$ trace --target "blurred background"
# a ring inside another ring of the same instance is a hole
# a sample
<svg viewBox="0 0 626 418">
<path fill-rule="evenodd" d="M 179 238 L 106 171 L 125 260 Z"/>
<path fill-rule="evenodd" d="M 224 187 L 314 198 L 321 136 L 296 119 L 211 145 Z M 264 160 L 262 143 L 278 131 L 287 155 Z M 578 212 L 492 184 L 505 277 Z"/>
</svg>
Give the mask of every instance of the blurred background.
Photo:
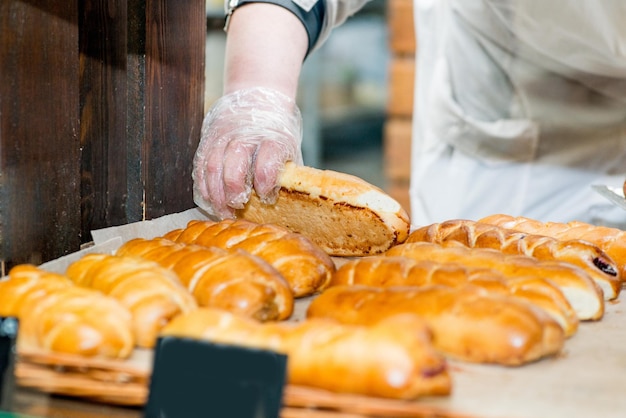
<svg viewBox="0 0 626 418">
<path fill-rule="evenodd" d="M 391 167 L 399 164 L 394 161 L 388 161 L 388 155 L 399 154 L 408 160 L 409 150 L 402 150 L 389 153 L 385 151 L 385 136 L 390 134 L 388 126 L 393 115 L 393 108 L 390 104 L 391 78 L 396 52 L 391 39 L 398 2 L 409 4 L 411 0 L 372 0 L 344 24 L 335 30 L 326 43 L 307 58 L 304 65 L 298 98 L 304 121 L 303 156 L 307 165 L 354 174 L 382 188 L 398 199 L 408 209 L 408 183 L 398 186 Z M 222 87 L 225 35 L 223 31 L 223 4 L 221 0 L 208 0 L 207 5 L 208 26 L 206 48 L 206 99 L 207 107 L 221 95 Z M 400 89 L 412 96 L 412 80 Z M 411 38 L 413 33 L 410 26 L 404 30 Z M 400 13 L 412 13 L 410 8 Z M 407 21 L 412 23 L 412 14 Z"/>
</svg>

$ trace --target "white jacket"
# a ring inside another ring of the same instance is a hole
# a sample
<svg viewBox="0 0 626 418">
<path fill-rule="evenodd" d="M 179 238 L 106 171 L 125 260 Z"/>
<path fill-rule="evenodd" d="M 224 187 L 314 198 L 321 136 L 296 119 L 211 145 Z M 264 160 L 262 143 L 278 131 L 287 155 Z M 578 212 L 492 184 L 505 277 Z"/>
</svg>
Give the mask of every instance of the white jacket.
<svg viewBox="0 0 626 418">
<path fill-rule="evenodd" d="M 476 219 L 492 213 L 522 215 L 545 221 L 581 221 L 626 227 L 626 213 L 591 190 L 592 184 L 605 184 L 620 187 L 626 178 L 626 26 L 622 23 L 626 12 L 626 3 L 618 1 L 591 2 L 558 0 L 525 0 L 457 1 L 415 0 L 416 31 L 419 42 L 413 135 L 411 196 L 413 223 L 418 225 L 454 218 Z"/>
</svg>

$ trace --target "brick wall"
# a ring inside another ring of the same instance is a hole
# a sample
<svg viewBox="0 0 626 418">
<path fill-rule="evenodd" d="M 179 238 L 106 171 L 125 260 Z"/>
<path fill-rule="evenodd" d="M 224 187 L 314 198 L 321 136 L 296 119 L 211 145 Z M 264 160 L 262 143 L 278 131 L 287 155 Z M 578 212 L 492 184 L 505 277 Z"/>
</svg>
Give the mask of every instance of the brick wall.
<svg viewBox="0 0 626 418">
<path fill-rule="evenodd" d="M 414 34 L 413 13 L 413 0 L 389 0 L 387 4 L 387 16 L 389 27 L 389 45 L 391 56 L 389 75 L 389 92 L 387 108 L 387 117 L 384 130 L 384 173 L 387 186 L 387 192 L 404 206 L 406 210 L 410 211 L 409 191 L 411 132 L 413 103 L 416 43 Z"/>
</svg>

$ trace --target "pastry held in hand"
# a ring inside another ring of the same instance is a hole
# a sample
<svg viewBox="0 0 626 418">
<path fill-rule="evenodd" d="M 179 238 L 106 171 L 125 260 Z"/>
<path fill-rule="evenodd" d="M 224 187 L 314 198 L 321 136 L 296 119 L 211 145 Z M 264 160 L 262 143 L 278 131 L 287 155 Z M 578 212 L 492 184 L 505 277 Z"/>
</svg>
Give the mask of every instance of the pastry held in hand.
<svg viewBox="0 0 626 418">
<path fill-rule="evenodd" d="M 433 332 L 433 344 L 443 353 L 450 357 L 469 362 L 517 366 L 559 353 L 564 345 L 565 337 L 562 327 L 545 312 L 524 301 L 514 298 L 485 292 L 473 287 L 452 288 L 445 286 L 410 287 L 334 286 L 326 290 L 312 301 L 307 311 L 307 318 L 330 318 L 346 324 L 369 325 L 388 317 L 400 314 L 412 314 L 421 317 Z"/>
<path fill-rule="evenodd" d="M 236 216 L 258 223 L 267 223 L 279 225 L 309 237 L 329 254 L 335 256 L 360 256 L 382 253 L 396 244 L 404 241 L 408 235 L 410 227 L 409 216 L 399 203 L 377 187 L 355 176 L 330 170 L 324 170 L 287 163 L 279 180 L 280 190 L 275 204 L 265 204 L 253 193 L 245 208 L 236 212 Z"/>
<path fill-rule="evenodd" d="M 177 243 L 164 238 L 147 239 L 137 238 L 124 243 L 117 251 L 117 255 L 137 256 L 157 263 L 163 267 L 171 270 L 176 274 L 183 284 L 194 296 L 199 305 L 222 308 L 261 321 L 286 319 L 292 314 L 294 303 L 292 292 L 287 283 L 278 271 L 261 259 L 241 250 L 227 250 L 216 247 L 207 247 Z"/>
<path fill-rule="evenodd" d="M 202 339 L 216 343 L 227 344 L 270 350 L 288 355 L 287 382 L 293 384 L 321 388 L 331 391 L 401 399 L 414 399 L 424 395 L 446 395 L 450 393 L 451 383 L 445 359 L 432 345 L 430 332 L 422 321 L 411 315 L 394 317 L 370 326 L 347 325 L 328 319 L 315 319 L 296 322 L 279 322 L 261 323 L 220 310 L 202 308 L 196 311 L 176 318 L 164 328 L 162 335 Z"/>
<path fill-rule="evenodd" d="M 19 265 L 10 270 L 7 280 L 0 281 L 0 304 L 3 308 L 2 315 L 17 316 L 20 321 L 20 329 L 18 339 L 18 348 L 28 350 L 43 350 L 94 357 L 127 358 L 133 350 L 135 343 L 131 327 L 132 315 L 124 306 L 115 299 L 97 291 L 77 286 L 67 277 L 45 271 L 31 265 Z"/>
<path fill-rule="evenodd" d="M 587 241 L 601 248 L 617 265 L 619 269 L 622 282 L 626 282 L 626 231 L 616 228 L 595 225 L 578 221 L 573 221 L 565 223 L 557 222 L 544 222 L 524 217 L 515 217 L 503 214 L 496 214 L 481 219 L 480 222 L 486 223 L 531 234 L 536 234 L 548 236 L 561 240 L 573 240 L 577 239 Z"/>
<path fill-rule="evenodd" d="M 153 348 L 162 327 L 174 317 L 182 313 L 188 312 L 197 308 L 197 304 L 193 296 L 180 282 L 176 274 L 154 262 L 135 257 L 93 253 L 85 255 L 70 265 L 66 271 L 66 275 L 78 285 L 100 291 L 116 299 L 129 309 L 133 317 L 133 330 L 137 346 L 145 348 Z"/>
<path fill-rule="evenodd" d="M 422 261 L 427 260 L 448 263 L 458 263 L 469 267 L 488 268 L 499 272 L 507 278 L 528 277 L 547 278 L 559 288 L 577 314 L 579 320 L 600 320 L 604 314 L 604 298 L 602 290 L 585 271 L 571 264 L 555 261 L 543 261 L 527 256 L 505 254 L 497 250 L 485 248 L 470 248 L 453 241 L 442 244 L 437 244 L 424 242 L 406 243 L 397 246 L 384 253 L 388 256 L 403 256 Z"/>
<path fill-rule="evenodd" d="M 358 285 L 382 287 L 403 286 L 417 286 L 442 285 L 452 287 L 464 287 L 470 285 L 492 292 L 521 299 L 533 304 L 547 313 L 561 325 L 568 337 L 573 335 L 578 329 L 579 320 L 575 312 L 559 288 L 547 279 L 536 277 L 525 277 L 507 278 L 497 271 L 478 267 L 467 267 L 457 263 L 440 263 L 428 260 L 420 261 L 407 257 L 382 255 L 354 259 L 346 262 L 334 273 L 330 286 L 343 285 Z"/>
<path fill-rule="evenodd" d="M 406 242 L 422 242 L 441 243 L 449 241 L 454 241 L 472 248 L 491 248 L 507 254 L 516 254 L 528 256 L 543 260 L 554 260 L 570 263 L 584 269 L 602 289 L 606 300 L 611 300 L 617 298 L 621 290 L 621 282 L 617 265 L 606 253 L 596 246 L 588 242 L 576 239 L 563 241 L 546 236 L 526 233 L 489 224 L 467 220 L 452 220 L 433 224 L 415 230 L 411 233 Z"/>
<path fill-rule="evenodd" d="M 259 257 L 267 262 L 280 272 L 287 281 L 295 297 L 307 296 L 323 290 L 327 286 L 335 266 L 330 256 L 308 238 L 301 234 L 292 232 L 285 228 L 270 224 L 261 224 L 241 219 L 216 222 L 193 220 L 183 229 L 177 229 L 169 232 L 163 237 L 177 242 L 230 249 L 240 249 Z"/>
</svg>

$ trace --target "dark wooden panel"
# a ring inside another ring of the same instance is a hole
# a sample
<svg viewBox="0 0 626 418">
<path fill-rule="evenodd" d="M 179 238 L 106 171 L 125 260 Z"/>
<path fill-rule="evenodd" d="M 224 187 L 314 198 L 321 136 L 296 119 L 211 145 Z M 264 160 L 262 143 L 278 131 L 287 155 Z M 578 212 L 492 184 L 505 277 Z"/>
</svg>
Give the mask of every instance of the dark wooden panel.
<svg viewBox="0 0 626 418">
<path fill-rule="evenodd" d="M 204 47 L 206 36 L 206 21 L 205 2 L 201 0 L 191 0 L 183 2 L 177 0 L 147 0 L 146 5 L 146 128 L 143 146 L 143 173 L 145 185 L 145 217 L 151 218 L 193 207 L 191 173 L 193 156 L 198 143 L 203 115 L 204 79 Z"/>
<path fill-rule="evenodd" d="M 204 45 L 206 33 L 205 3 L 200 0 L 182 2 L 142 0 L 90 0 L 83 3 L 81 15 L 81 140 L 83 147 L 82 209 L 83 213 L 82 229 L 85 236 L 93 229 L 137 221 L 186 209 L 192 207 L 191 163 L 199 138 L 199 131 L 203 115 L 204 63 Z"/>
<path fill-rule="evenodd" d="M 127 171 L 128 179 L 126 188 L 127 194 L 127 212 L 129 221 L 133 222 L 144 219 L 144 191 L 142 172 L 143 144 L 145 137 L 145 69 L 146 21 L 146 0 L 128 0 L 128 42 L 127 49 L 128 111 L 126 116 L 127 154 Z"/>
<path fill-rule="evenodd" d="M 24 2 L 13 0 L 1 0 L 0 5 L 0 255 L 6 266 L 19 262 L 39 263 L 75 250 L 80 246 L 80 201 L 79 196 L 80 172 L 78 82 L 78 2 L 47 0 Z"/>
<path fill-rule="evenodd" d="M 76 250 L 90 238 L 88 230 L 137 221 L 193 207 L 191 171 L 193 155 L 197 146 L 204 109 L 204 45 L 206 33 L 205 1 L 201 0 L 181 2 L 173 0 L 87 0 L 79 3 L 56 0 L 5 0 L 0 3 L 0 259 L 7 266 L 19 262 L 39 263 Z"/>
<path fill-rule="evenodd" d="M 127 137 L 126 133 L 128 101 L 127 47 L 128 42 L 127 29 L 128 18 L 125 0 L 87 0 L 80 3 L 80 105 L 81 113 L 80 118 L 82 154 L 81 208 L 82 212 L 82 229 L 85 240 L 89 240 L 89 230 L 115 225 L 120 225 L 128 222 L 127 184 L 129 180 L 127 173 Z"/>
</svg>

